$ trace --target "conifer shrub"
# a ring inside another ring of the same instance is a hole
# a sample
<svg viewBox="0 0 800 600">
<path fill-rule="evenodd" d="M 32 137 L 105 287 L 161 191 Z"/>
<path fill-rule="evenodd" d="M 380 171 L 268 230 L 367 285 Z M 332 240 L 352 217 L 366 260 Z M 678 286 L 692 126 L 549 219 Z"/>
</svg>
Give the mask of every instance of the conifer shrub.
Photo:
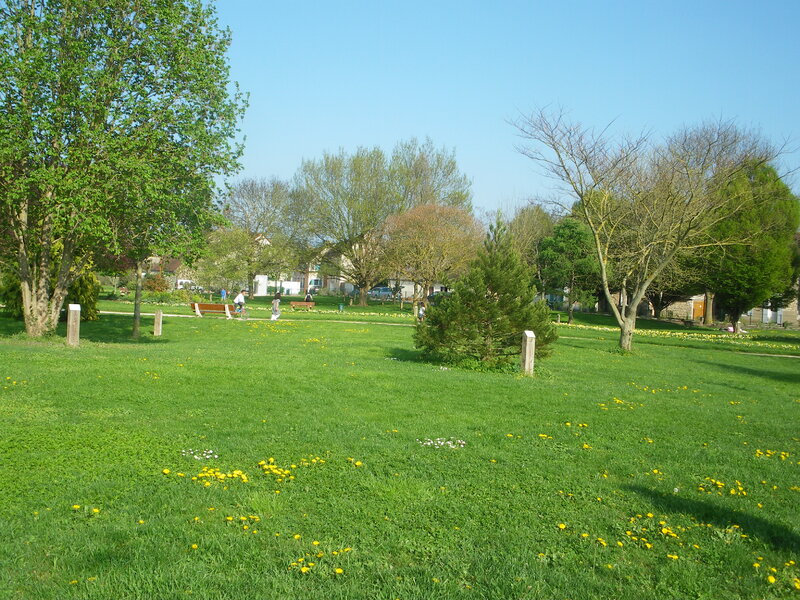
<svg viewBox="0 0 800 600">
<path fill-rule="evenodd" d="M 86 272 L 79 277 L 69 286 L 67 295 L 63 306 L 67 308 L 69 304 L 79 304 L 81 307 L 81 321 L 95 321 L 99 319 L 97 304 L 101 288 L 99 281 L 94 272 Z"/>
<path fill-rule="evenodd" d="M 75 280 L 69 287 L 62 308 L 67 308 L 69 304 L 81 304 L 81 321 L 93 321 L 99 319 L 97 305 L 101 287 L 99 281 L 93 272 L 86 272 Z M 0 303 L 5 304 L 5 310 L 12 318 L 23 319 L 23 310 L 21 284 L 18 276 L 13 273 L 5 273 L 0 282 Z M 66 319 L 66 314 L 61 318 Z"/>
<path fill-rule="evenodd" d="M 551 345 L 558 337 L 546 302 L 535 300 L 536 289 L 534 285 L 532 272 L 521 260 L 505 227 L 499 223 L 491 227 L 477 258 L 470 266 L 467 272 L 455 285 L 452 293 L 430 307 L 426 314 L 426 320 L 418 325 L 414 335 L 415 346 L 422 349 L 424 357 L 462 366 L 485 369 L 512 369 L 519 361 L 523 331 L 532 330 L 536 335 L 536 358 L 542 358 L 551 353 Z"/>
</svg>

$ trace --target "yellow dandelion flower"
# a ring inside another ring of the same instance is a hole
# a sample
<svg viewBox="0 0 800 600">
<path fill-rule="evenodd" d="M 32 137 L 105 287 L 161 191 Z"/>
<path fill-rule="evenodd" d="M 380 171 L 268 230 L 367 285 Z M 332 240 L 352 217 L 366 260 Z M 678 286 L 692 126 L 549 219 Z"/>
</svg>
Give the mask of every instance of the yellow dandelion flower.
<svg viewBox="0 0 800 600">
<path fill-rule="evenodd" d="M 768 583 L 773 584 L 776 582 L 776 578 L 773 576 L 771 575 L 767 577 L 767 579 Z"/>
<path fill-rule="evenodd" d="M 559 529 L 562 530 L 566 529 L 567 525 L 563 523 L 559 523 L 558 526 Z"/>
<path fill-rule="evenodd" d="M 191 547 L 191 549 L 198 549 L 198 544 L 192 544 Z"/>
<path fill-rule="evenodd" d="M 301 535 L 299 534 L 294 534 L 293 538 L 296 540 L 297 540 L 301 539 Z"/>
<path fill-rule="evenodd" d="M 168 469 L 166 468 L 162 470 L 162 473 L 166 475 L 170 474 L 171 471 Z"/>
<path fill-rule="evenodd" d="M 314 540 L 313 542 L 312 540 L 312 545 L 317 546 L 321 543 L 320 542 L 316 540 Z"/>
<path fill-rule="evenodd" d="M 333 571 L 337 574 L 343 574 L 343 572 L 344 572 L 342 568 L 337 568 Z"/>
</svg>

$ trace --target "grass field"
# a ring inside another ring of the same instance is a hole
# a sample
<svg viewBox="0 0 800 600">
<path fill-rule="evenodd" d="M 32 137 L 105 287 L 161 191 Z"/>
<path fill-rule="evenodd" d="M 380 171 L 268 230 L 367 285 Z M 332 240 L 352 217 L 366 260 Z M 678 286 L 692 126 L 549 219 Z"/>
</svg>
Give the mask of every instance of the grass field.
<svg viewBox="0 0 800 600">
<path fill-rule="evenodd" d="M 631 356 L 616 352 L 617 334 L 608 321 L 592 316 L 578 326 L 561 326 L 553 357 L 538 362 L 536 377 L 466 372 L 422 362 L 413 348 L 410 327 L 334 322 L 300 313 L 295 321 L 166 318 L 163 337 L 130 341 L 130 315 L 104 315 L 99 322 L 81 324 L 81 347 L 68 350 L 60 338 L 36 343 L 18 335 L 21 325 L 0 317 L 0 597 L 25 599 L 198 598 L 210 599 L 635 598 L 796 598 L 800 592 L 800 429 L 800 358 L 800 335 L 780 332 L 740 338 L 643 322 Z"/>
</svg>

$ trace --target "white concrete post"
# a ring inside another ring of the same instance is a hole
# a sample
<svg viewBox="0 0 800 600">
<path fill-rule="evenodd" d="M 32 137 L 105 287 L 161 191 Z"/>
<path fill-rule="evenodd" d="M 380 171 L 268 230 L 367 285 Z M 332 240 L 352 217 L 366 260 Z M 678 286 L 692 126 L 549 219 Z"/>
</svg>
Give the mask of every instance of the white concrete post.
<svg viewBox="0 0 800 600">
<path fill-rule="evenodd" d="M 533 331 L 527 330 L 523 332 L 521 356 L 521 370 L 527 374 L 532 375 L 534 371 L 535 335 Z"/>
<path fill-rule="evenodd" d="M 155 312 L 154 330 L 153 337 L 161 336 L 162 334 L 163 311 L 158 308 Z"/>
<path fill-rule="evenodd" d="M 81 308 L 79 304 L 69 304 L 68 307 L 67 332 L 67 345 L 73 347 L 77 347 L 79 343 L 80 315 Z"/>
</svg>

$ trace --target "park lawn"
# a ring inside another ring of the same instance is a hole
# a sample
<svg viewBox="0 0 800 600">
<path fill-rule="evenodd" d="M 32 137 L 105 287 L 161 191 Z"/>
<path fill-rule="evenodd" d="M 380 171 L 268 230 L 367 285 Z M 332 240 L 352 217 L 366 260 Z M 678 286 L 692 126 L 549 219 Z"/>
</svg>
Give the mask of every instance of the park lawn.
<svg viewBox="0 0 800 600">
<path fill-rule="evenodd" d="M 377 322 L 392 322 L 413 324 L 413 309 L 411 303 L 404 303 L 402 310 L 399 303 L 385 302 L 370 299 L 368 307 L 352 306 L 338 297 L 328 296 L 317 296 L 314 300 L 316 304 L 312 309 L 299 308 L 294 310 L 290 305 L 291 301 L 304 301 L 304 296 L 284 296 L 281 305 L 283 319 L 316 320 L 363 320 Z M 142 303 L 142 313 L 151 314 L 159 309 L 169 314 L 194 315 L 189 304 L 156 304 Z M 257 297 L 247 301 L 249 315 L 254 318 L 270 318 L 272 297 Z M 119 300 L 100 299 L 97 307 L 101 311 L 133 313 L 134 307 L 133 300 L 128 297 Z M 211 302 L 222 303 L 217 296 Z M 339 310 L 340 303 L 344 307 Z"/>
<path fill-rule="evenodd" d="M 129 316 L 104 315 L 99 322 L 82 324 L 80 349 L 66 349 L 61 338 L 37 343 L 14 334 L 20 326 L 0 317 L 0 482 L 0 596 L 12 598 L 356 598 L 797 598 L 800 554 L 800 437 L 800 360 L 747 354 L 710 340 L 636 336 L 633 355 L 616 353 L 614 331 L 562 326 L 552 358 L 537 361 L 536 377 L 468 372 L 424 363 L 413 348 L 410 328 L 328 322 L 201 319 L 166 318 L 163 337 L 129 341 Z M 797 334 L 781 334 L 777 343 L 797 346 Z M 206 450 L 219 457 L 194 459 Z M 217 468 L 227 477 L 207 476 Z"/>
</svg>

